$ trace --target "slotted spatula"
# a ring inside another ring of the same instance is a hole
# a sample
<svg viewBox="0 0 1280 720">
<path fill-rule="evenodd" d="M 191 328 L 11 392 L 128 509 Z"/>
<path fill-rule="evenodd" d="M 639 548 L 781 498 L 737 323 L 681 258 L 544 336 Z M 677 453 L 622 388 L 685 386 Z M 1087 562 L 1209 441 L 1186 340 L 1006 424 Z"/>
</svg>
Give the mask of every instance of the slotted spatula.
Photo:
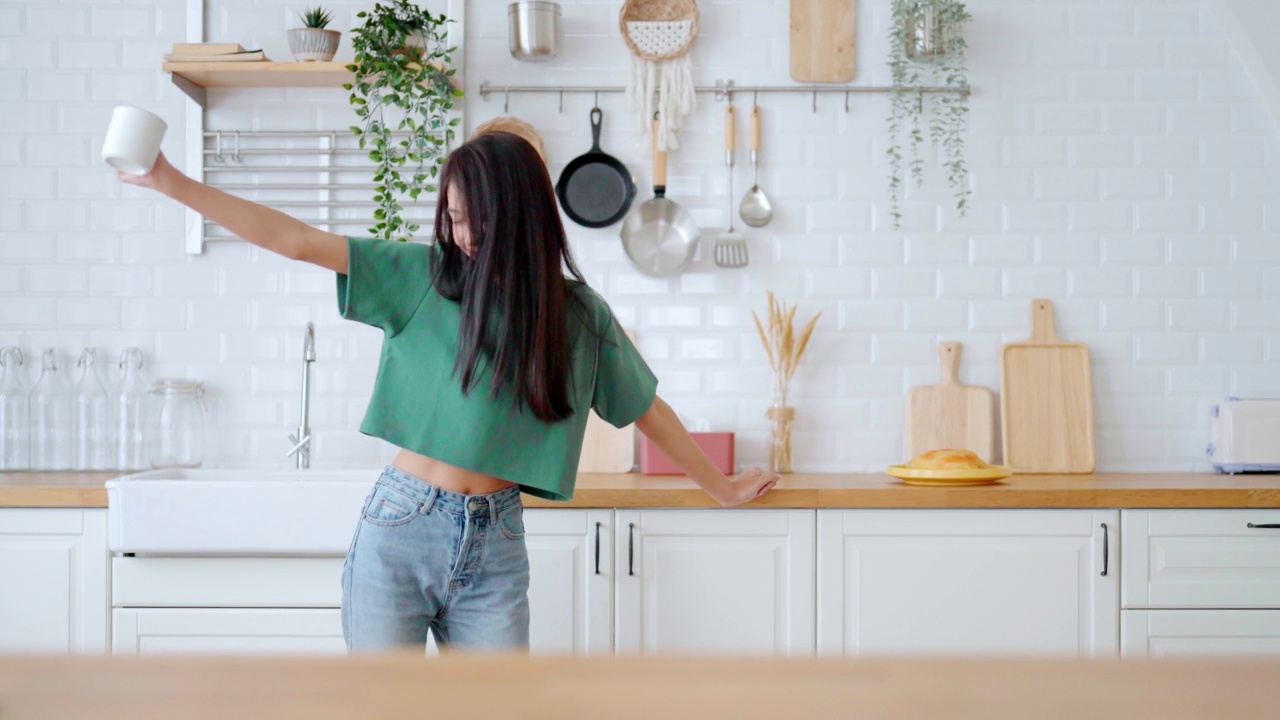
<svg viewBox="0 0 1280 720">
<path fill-rule="evenodd" d="M 747 245 L 743 236 L 734 230 L 733 219 L 735 214 L 732 187 L 735 143 L 734 112 L 733 106 L 730 102 L 726 108 L 725 132 L 726 136 L 726 165 L 728 169 L 728 229 L 717 236 L 713 251 L 715 264 L 720 267 L 729 268 L 740 268 L 746 266 L 749 260 Z"/>
</svg>

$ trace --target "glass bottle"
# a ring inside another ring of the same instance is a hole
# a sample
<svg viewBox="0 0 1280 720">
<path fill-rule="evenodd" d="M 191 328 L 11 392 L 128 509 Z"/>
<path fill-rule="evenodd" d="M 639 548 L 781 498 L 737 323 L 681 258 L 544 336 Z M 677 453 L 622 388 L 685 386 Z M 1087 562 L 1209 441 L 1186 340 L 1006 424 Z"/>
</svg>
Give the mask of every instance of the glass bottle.
<svg viewBox="0 0 1280 720">
<path fill-rule="evenodd" d="M 143 357 L 141 350 L 132 346 L 122 352 L 120 360 L 123 376 L 122 381 L 115 395 L 115 419 L 116 441 L 112 468 L 122 470 L 136 470 L 145 468 L 148 464 L 145 441 L 145 410 L 148 397 L 148 388 L 141 372 Z"/>
<path fill-rule="evenodd" d="M 75 401 L 74 396 L 64 383 L 58 369 L 55 349 L 49 348 L 42 354 L 42 373 L 30 393 L 31 469 L 54 471 L 67 470 L 73 467 L 73 452 L 72 435 Z"/>
<path fill-rule="evenodd" d="M 30 466 L 30 426 L 29 390 L 24 385 L 21 375 L 23 359 L 20 349 L 16 347 L 7 347 L 0 350 L 0 471 L 27 470 Z"/>
<path fill-rule="evenodd" d="M 160 379 L 155 381 L 151 391 L 155 401 L 150 429 L 149 448 L 149 463 L 152 468 L 196 468 L 202 464 L 204 449 L 204 406 L 202 401 L 204 390 L 202 382 L 188 379 Z"/>
<path fill-rule="evenodd" d="M 108 411 L 108 395 L 95 367 L 96 349 L 89 348 L 83 351 L 78 362 L 82 375 L 75 389 L 74 431 L 73 436 L 74 468 L 78 470 L 107 470 L 111 455 L 113 430 Z"/>
</svg>

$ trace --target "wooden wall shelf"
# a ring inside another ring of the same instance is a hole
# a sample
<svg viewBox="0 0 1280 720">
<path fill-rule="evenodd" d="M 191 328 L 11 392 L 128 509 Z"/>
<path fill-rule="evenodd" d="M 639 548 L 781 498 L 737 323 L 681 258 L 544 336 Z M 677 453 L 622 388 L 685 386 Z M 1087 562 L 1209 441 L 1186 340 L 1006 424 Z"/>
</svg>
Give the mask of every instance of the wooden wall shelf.
<svg viewBox="0 0 1280 720">
<path fill-rule="evenodd" d="M 329 87 L 340 88 L 342 84 L 351 81 L 352 73 L 346 69 L 347 62 L 166 62 L 161 66 L 163 71 L 172 73 L 173 82 L 203 108 L 206 104 L 205 87 Z"/>
<path fill-rule="evenodd" d="M 351 81 L 353 74 L 345 68 L 350 61 L 310 62 L 164 62 L 161 70 L 170 73 L 175 84 L 202 107 L 206 106 L 206 88 L 323 87 L 341 88 L 342 84 Z"/>
</svg>

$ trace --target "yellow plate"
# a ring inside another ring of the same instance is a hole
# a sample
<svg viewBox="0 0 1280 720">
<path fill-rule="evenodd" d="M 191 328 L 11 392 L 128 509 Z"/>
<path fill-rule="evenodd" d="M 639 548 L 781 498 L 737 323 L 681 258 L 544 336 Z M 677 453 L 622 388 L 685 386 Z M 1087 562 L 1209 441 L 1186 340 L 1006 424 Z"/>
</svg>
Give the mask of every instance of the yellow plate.
<svg viewBox="0 0 1280 720">
<path fill-rule="evenodd" d="M 957 486 L 990 484 L 1013 475 L 1012 469 L 1006 466 L 994 466 L 986 468 L 960 469 L 921 469 L 909 468 L 903 465 L 892 465 L 887 470 L 889 475 L 902 480 L 905 484 L 927 486 Z"/>
</svg>

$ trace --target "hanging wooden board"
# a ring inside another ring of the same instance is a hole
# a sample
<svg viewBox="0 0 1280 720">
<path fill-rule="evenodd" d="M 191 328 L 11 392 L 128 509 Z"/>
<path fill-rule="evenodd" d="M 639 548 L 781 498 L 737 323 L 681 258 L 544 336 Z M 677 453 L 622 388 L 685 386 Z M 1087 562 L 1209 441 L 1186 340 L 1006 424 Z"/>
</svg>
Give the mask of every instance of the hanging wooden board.
<svg viewBox="0 0 1280 720">
<path fill-rule="evenodd" d="M 831 83 L 852 81 L 855 73 L 856 49 L 855 39 L 856 17 L 856 0 L 790 0 L 790 72 L 792 79 L 800 82 Z"/>
<path fill-rule="evenodd" d="M 589 412 L 578 468 L 579 473 L 623 473 L 630 472 L 636 464 L 636 429 L 634 424 L 621 428 L 617 428 L 601 418 L 593 411 Z M 626 333 L 633 343 L 636 337 L 629 328 Z"/>
<path fill-rule="evenodd" d="M 987 387 L 962 384 L 957 378 L 961 349 L 961 342 L 943 342 L 938 344 L 938 356 L 942 371 L 941 384 L 914 387 L 908 393 L 906 409 L 906 461 L 927 451 L 939 449 L 962 449 L 972 451 L 989 463 L 995 463 L 995 400 L 993 391 Z"/>
<path fill-rule="evenodd" d="M 1095 467 L 1096 458 L 1090 357 L 1088 347 L 1082 343 L 1064 341 L 1055 333 L 1052 303 L 1045 299 L 1032 300 L 1032 337 L 1026 342 L 1004 344 L 1001 359 L 1001 413 L 1004 460 L 1017 473 L 1092 473 Z"/>
</svg>

